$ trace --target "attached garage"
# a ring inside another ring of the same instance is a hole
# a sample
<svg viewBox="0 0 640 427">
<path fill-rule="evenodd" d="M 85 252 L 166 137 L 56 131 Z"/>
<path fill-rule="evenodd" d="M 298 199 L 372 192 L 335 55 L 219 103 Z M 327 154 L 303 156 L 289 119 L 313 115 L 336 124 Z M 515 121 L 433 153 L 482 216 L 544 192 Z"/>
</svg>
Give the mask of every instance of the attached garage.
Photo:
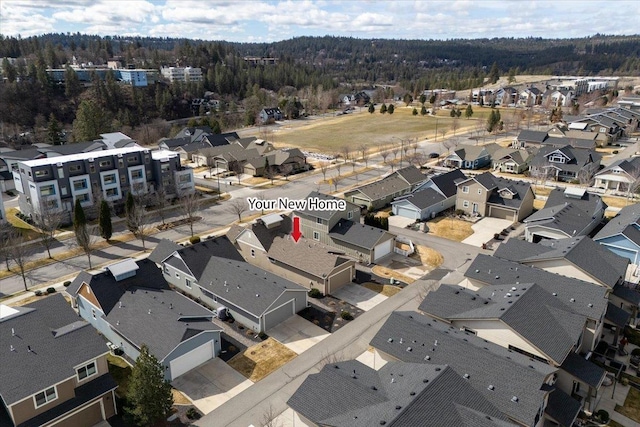
<svg viewBox="0 0 640 427">
<path fill-rule="evenodd" d="M 346 284 L 350 283 L 352 280 L 352 268 L 350 267 L 333 275 L 328 279 L 327 292 L 329 294 L 331 294 Z"/>
<path fill-rule="evenodd" d="M 416 209 L 408 208 L 410 207 L 397 206 L 393 206 L 393 208 L 394 214 L 400 216 L 411 219 L 419 219 L 420 214 L 419 213 Z"/>
<path fill-rule="evenodd" d="M 373 259 L 374 262 L 391 253 L 392 253 L 393 247 L 393 243 L 394 239 L 389 239 L 375 246 L 374 250 Z"/>
<path fill-rule="evenodd" d="M 516 221 L 516 216 L 515 211 L 503 208 L 493 206 L 489 206 L 489 212 L 488 216 L 494 218 L 505 219 L 513 221 Z"/>
<path fill-rule="evenodd" d="M 171 380 L 172 380 L 185 373 L 197 366 L 215 357 L 214 344 L 211 340 L 194 349 L 174 359 L 169 362 L 171 373 Z"/>
<path fill-rule="evenodd" d="M 271 328 L 279 324 L 290 317 L 295 314 L 295 300 L 291 300 L 277 307 L 270 311 L 265 313 L 263 317 L 264 321 L 264 330 L 267 331 Z"/>
<path fill-rule="evenodd" d="M 100 423 L 103 419 L 101 404 L 101 400 L 98 400 L 75 414 L 63 419 L 56 423 L 48 424 L 49 426 L 82 427 L 91 426 Z"/>
</svg>

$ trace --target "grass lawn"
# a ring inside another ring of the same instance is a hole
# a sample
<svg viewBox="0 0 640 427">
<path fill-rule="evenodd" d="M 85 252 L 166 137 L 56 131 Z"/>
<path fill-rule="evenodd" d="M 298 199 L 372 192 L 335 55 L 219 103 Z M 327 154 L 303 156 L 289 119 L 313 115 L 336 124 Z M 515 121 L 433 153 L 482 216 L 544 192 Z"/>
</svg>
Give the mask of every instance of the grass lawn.
<svg viewBox="0 0 640 427">
<path fill-rule="evenodd" d="M 366 288 L 381 294 L 385 296 L 390 297 L 396 294 L 402 290 L 401 288 L 396 286 L 390 285 L 382 285 L 369 282 L 361 284 Z"/>
<path fill-rule="evenodd" d="M 377 265 L 372 268 L 373 273 L 377 275 L 388 279 L 393 278 L 405 283 L 410 284 L 416 280 L 412 278 L 387 267 Z"/>
<path fill-rule="evenodd" d="M 442 254 L 435 250 L 431 248 L 425 246 L 419 245 L 415 245 L 415 253 L 411 256 L 419 258 L 422 264 L 430 267 L 431 268 L 437 268 L 442 264 L 444 260 Z"/>
<path fill-rule="evenodd" d="M 629 392 L 625 401 L 624 406 L 616 405 L 615 411 L 635 421 L 640 423 L 640 391 L 633 387 L 630 387 Z"/>
<path fill-rule="evenodd" d="M 546 200 L 536 199 L 534 199 L 533 204 L 533 208 L 538 210 L 543 209 L 546 203 Z"/>
<path fill-rule="evenodd" d="M 446 217 L 439 217 L 427 223 L 429 228 L 429 232 L 437 236 L 456 241 L 461 241 L 473 234 L 473 230 L 470 223 L 459 219 Z"/>
<path fill-rule="evenodd" d="M 602 199 L 609 207 L 620 208 L 630 205 L 634 203 L 634 201 L 623 197 L 619 197 L 603 196 Z"/>
<path fill-rule="evenodd" d="M 7 222 L 19 231 L 26 240 L 33 240 L 39 238 L 39 233 L 30 225 L 16 216 L 19 211 L 17 208 L 10 208 L 6 210 L 6 216 Z"/>
<path fill-rule="evenodd" d="M 237 354 L 227 363 L 233 368 L 252 381 L 256 382 L 262 379 L 297 356 L 297 354 L 272 338 L 268 338 L 267 340 L 248 348 L 242 353 Z"/>
<path fill-rule="evenodd" d="M 285 125 L 278 129 L 273 138 L 278 146 L 293 146 L 326 153 L 339 152 L 343 146 L 356 147 L 363 143 L 370 146 L 380 143 L 389 144 L 399 142 L 398 139 L 416 138 L 420 139 L 434 138 L 436 125 L 436 117 L 430 116 L 412 116 L 413 107 L 397 107 L 393 115 L 381 114 L 377 111 L 372 114 L 366 112 L 321 118 L 316 120 L 310 120 L 306 123 L 296 123 L 289 126 Z M 448 116 L 449 110 L 440 110 L 437 117 L 438 139 L 442 138 L 441 130 L 447 129 L 446 135 L 452 134 L 451 123 L 454 119 Z M 473 128 L 478 120 L 482 120 L 490 112 L 476 108 L 472 119 L 458 119 L 459 123 L 458 133 L 469 127 Z M 259 136 L 260 130 L 256 128 L 254 136 Z"/>
</svg>

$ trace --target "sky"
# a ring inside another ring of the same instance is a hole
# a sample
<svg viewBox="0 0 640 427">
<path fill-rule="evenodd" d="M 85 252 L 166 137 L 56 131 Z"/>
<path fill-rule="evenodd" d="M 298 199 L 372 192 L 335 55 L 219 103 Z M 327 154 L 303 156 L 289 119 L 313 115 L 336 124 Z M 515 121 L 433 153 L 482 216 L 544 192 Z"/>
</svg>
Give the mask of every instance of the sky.
<svg viewBox="0 0 640 427">
<path fill-rule="evenodd" d="M 24 37 L 54 32 L 75 32 L 104 35 L 168 37 L 245 42 L 272 42 L 300 36 L 347 36 L 359 38 L 428 39 L 519 37 L 567 38 L 603 34 L 629 35 L 640 33 L 640 7 L 636 1 L 618 0 L 556 0 L 552 1 L 504 0 L 388 0 L 384 1 L 370 0 L 284 0 L 280 1 L 260 0 L 0 0 L 0 34 Z"/>
</svg>

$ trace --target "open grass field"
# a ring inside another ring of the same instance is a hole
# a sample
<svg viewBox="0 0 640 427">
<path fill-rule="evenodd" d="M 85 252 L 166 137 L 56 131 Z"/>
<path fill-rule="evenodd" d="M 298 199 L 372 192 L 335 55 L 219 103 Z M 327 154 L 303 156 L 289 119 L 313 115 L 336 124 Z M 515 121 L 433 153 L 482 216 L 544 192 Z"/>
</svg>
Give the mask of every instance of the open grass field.
<svg viewBox="0 0 640 427">
<path fill-rule="evenodd" d="M 455 120 L 449 116 L 449 110 L 439 110 L 437 116 L 412 116 L 412 107 L 397 107 L 393 115 L 386 114 L 362 112 L 337 116 L 329 116 L 312 120 L 293 122 L 288 122 L 281 126 L 275 125 L 270 130 L 269 139 L 278 146 L 290 146 L 297 147 L 307 150 L 328 153 L 339 152 L 343 146 L 356 147 L 363 143 L 369 146 L 380 144 L 390 144 L 411 138 L 426 139 L 434 139 L 437 122 L 439 141 L 442 136 L 441 130 L 446 130 L 446 136 L 452 136 L 451 123 Z M 479 119 L 482 123 L 490 112 L 489 108 L 474 107 L 474 116 L 468 120 L 463 117 L 458 119 L 459 127 L 455 133 L 463 132 L 465 128 L 474 128 Z M 255 129 L 254 133 L 247 133 L 246 137 L 250 135 L 260 137 L 260 129 Z"/>
<path fill-rule="evenodd" d="M 262 379 L 297 356 L 297 354 L 272 338 L 268 338 L 267 340 L 248 348 L 242 353 L 237 354 L 227 363 L 233 368 L 251 381 L 256 382 Z"/>
<path fill-rule="evenodd" d="M 629 392 L 625 401 L 624 406 L 616 405 L 615 411 L 620 413 L 633 420 L 640 423 L 640 391 L 639 391 L 633 387 L 630 387 Z"/>
</svg>

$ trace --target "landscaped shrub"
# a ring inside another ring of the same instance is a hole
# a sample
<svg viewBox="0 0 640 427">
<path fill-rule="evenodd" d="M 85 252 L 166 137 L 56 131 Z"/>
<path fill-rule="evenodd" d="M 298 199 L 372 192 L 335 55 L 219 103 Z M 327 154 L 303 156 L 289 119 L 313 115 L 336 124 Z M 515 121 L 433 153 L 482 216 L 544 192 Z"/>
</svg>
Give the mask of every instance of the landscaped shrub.
<svg viewBox="0 0 640 427">
<path fill-rule="evenodd" d="M 42 291 L 41 290 L 37 290 L 34 292 L 35 296 L 39 296 L 43 295 Z"/>
<path fill-rule="evenodd" d="M 465 213 L 465 211 L 461 209 L 456 209 L 455 211 L 455 215 L 459 216 L 463 216 Z"/>
<path fill-rule="evenodd" d="M 319 289 L 315 288 L 313 288 L 308 291 L 308 296 L 312 298 L 321 298 L 322 296 L 322 294 Z"/>
<path fill-rule="evenodd" d="M 609 413 L 606 410 L 602 409 L 597 411 L 596 411 L 594 415 L 601 421 L 604 423 L 607 423 L 610 419 Z"/>
<path fill-rule="evenodd" d="M 201 417 L 200 413 L 194 408 L 192 407 L 187 410 L 186 415 L 189 419 L 194 420 L 200 419 Z"/>
<path fill-rule="evenodd" d="M 56 292 L 56 289 L 52 287 L 48 287 L 50 288 L 47 288 L 47 292 L 48 294 L 52 294 Z"/>
<path fill-rule="evenodd" d="M 261 340 L 265 340 L 269 337 L 268 336 L 266 333 L 262 332 L 261 331 L 258 335 Z"/>
<path fill-rule="evenodd" d="M 71 282 L 72 281 L 65 281 L 63 284 L 64 287 L 66 287 L 70 286 Z"/>
<path fill-rule="evenodd" d="M 191 244 L 195 244 L 200 243 L 201 240 L 199 236 L 192 236 L 189 240 Z"/>
<path fill-rule="evenodd" d="M 353 320 L 353 316 L 348 311 L 344 310 L 341 313 L 341 318 L 348 321 L 351 320 Z"/>
</svg>

